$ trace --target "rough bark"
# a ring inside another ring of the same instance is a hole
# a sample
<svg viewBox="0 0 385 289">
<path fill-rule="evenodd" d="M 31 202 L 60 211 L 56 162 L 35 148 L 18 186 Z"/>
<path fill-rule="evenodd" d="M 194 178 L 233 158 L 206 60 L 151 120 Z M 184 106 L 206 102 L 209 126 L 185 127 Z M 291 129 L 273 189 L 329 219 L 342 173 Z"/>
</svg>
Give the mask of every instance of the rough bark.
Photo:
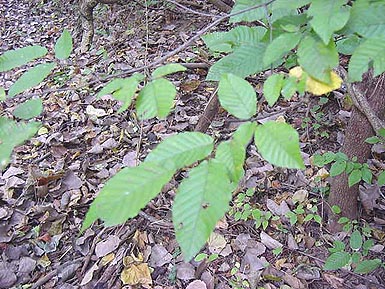
<svg viewBox="0 0 385 289">
<path fill-rule="evenodd" d="M 93 38 L 94 34 L 94 24 L 93 11 L 96 6 L 100 3 L 105 4 L 110 4 L 119 3 L 121 0 L 81 0 L 79 5 L 80 10 L 80 14 L 82 29 L 81 47 L 81 52 L 85 52 L 88 51 L 92 43 Z"/>
<path fill-rule="evenodd" d="M 333 232 L 338 232 L 341 228 L 337 221 L 342 216 L 352 219 L 357 219 L 358 215 L 358 185 L 348 186 L 347 174 L 342 174 L 332 179 L 328 201 L 329 209 L 329 229 Z M 345 134 L 345 139 L 341 151 L 347 155 L 350 159 L 355 156 L 360 163 L 365 163 L 370 156 L 371 152 L 371 146 L 365 142 L 365 139 L 375 134 L 372 126 L 368 119 L 358 108 L 354 107 Z M 368 72 L 364 77 L 362 82 L 355 84 L 355 89 L 367 98 L 368 103 L 373 112 L 382 120 L 384 116 L 385 102 L 385 74 L 374 79 Z M 333 215 L 329 208 L 334 205 L 341 207 L 341 215 Z"/>
</svg>

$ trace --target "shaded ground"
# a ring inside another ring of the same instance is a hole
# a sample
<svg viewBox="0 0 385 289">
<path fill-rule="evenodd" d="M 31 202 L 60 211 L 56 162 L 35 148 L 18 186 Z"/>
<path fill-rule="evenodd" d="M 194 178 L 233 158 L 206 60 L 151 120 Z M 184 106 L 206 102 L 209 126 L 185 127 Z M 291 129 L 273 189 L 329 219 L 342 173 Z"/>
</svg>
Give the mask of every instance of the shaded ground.
<svg viewBox="0 0 385 289">
<path fill-rule="evenodd" d="M 118 115 L 119 104 L 111 98 L 96 99 L 94 90 L 103 84 L 94 81 L 112 72 L 145 65 L 181 44 L 198 30 L 212 21 L 209 17 L 193 15 L 174 7 L 157 4 L 147 11 L 136 3 L 124 6 L 99 6 L 96 10 L 96 34 L 93 48 L 86 54 L 77 53 L 59 70 L 35 92 L 62 86 L 71 78 L 70 85 L 74 90 L 41 95 L 45 109 L 40 119 L 45 127 L 32 140 L 17 148 L 10 166 L 0 174 L 0 250 L 2 257 L 0 264 L 0 288 L 184 288 L 287 288 L 381 288 L 385 281 L 383 268 L 361 277 L 348 271 L 321 271 L 334 237 L 313 221 L 304 221 L 305 216 L 315 207 L 322 216 L 322 200 L 326 185 L 325 172 L 310 165 L 309 156 L 321 150 L 338 150 L 342 137 L 341 131 L 349 115 L 348 108 L 337 100 L 319 104 L 319 99 L 283 101 L 272 111 L 261 99 L 259 103 L 259 122 L 278 118 L 285 119 L 299 130 L 307 169 L 302 172 L 274 168 L 261 159 L 252 144 L 249 148 L 245 178 L 234 198 L 231 211 L 217 226 L 216 230 L 203 252 L 209 257 L 204 261 L 183 262 L 172 231 L 170 208 L 178 180 L 184 176 L 184 171 L 136 218 L 120 226 L 109 228 L 96 224 L 82 235 L 78 235 L 81 224 L 90 203 L 106 181 L 123 167 L 136 165 L 158 142 L 171 134 L 186 130 L 193 130 L 214 90 L 213 84 L 204 82 L 206 69 L 191 69 L 172 80 L 180 88 L 174 112 L 166 120 L 139 122 L 133 110 Z M 1 51 L 37 44 L 45 46 L 52 52 L 54 44 L 64 27 L 77 34 L 77 5 L 55 1 L 45 4 L 41 1 L 0 1 Z M 371 226 L 371 235 L 377 247 L 368 257 L 384 259 L 383 205 L 377 204 L 365 223 Z M 208 133 L 225 140 L 239 123 L 221 111 L 212 123 Z M 205 63 L 211 59 L 201 42 L 176 56 L 169 61 Z M 25 68 L 0 75 L 1 85 L 7 89 Z M 297 224 L 291 225 L 286 213 L 297 208 L 296 202 L 301 203 L 306 213 L 298 213 Z M 18 101 L 7 100 L 3 105 L 2 114 L 9 115 Z M 217 9 L 199 1 L 200 11 L 217 14 Z M 74 89 L 88 82 L 96 83 L 93 87 L 79 92 Z M 257 210 L 271 213 L 272 217 L 257 217 Z M 267 226 L 263 233 L 256 225 L 256 220 Z M 256 89 L 261 93 L 261 81 L 253 79 Z M 272 250 L 283 245 L 282 253 Z M 347 241 L 342 233 L 338 238 Z M 138 284 L 133 287 L 124 284 Z"/>
</svg>

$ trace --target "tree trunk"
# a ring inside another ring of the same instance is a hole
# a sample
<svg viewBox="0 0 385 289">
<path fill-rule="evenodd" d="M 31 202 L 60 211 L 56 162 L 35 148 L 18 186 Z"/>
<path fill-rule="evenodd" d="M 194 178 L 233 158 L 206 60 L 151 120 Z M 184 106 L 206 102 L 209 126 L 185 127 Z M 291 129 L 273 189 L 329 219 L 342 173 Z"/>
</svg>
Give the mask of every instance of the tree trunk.
<svg viewBox="0 0 385 289">
<path fill-rule="evenodd" d="M 328 203 L 329 207 L 328 210 L 329 222 L 328 226 L 330 231 L 335 232 L 340 231 L 342 226 L 338 223 L 338 219 L 343 216 L 352 220 L 358 218 L 358 184 L 351 187 L 348 186 L 348 181 L 347 176 L 345 173 L 333 178 L 331 183 L 330 192 Z M 341 151 L 347 155 L 350 160 L 354 155 L 359 163 L 365 163 L 371 155 L 371 145 L 365 143 L 365 139 L 376 134 L 366 116 L 361 113 L 355 106 L 352 111 L 352 114 L 345 132 L 345 139 Z M 378 117 L 383 119 L 385 106 L 385 74 L 374 79 L 370 73 L 364 75 L 362 82 L 355 84 L 357 88 L 367 99 L 371 108 Z M 341 215 L 333 215 L 329 208 L 334 205 L 341 207 Z"/>
<path fill-rule="evenodd" d="M 93 38 L 94 34 L 93 10 L 97 5 L 99 3 L 105 4 L 109 4 L 120 3 L 120 0 L 81 0 L 79 6 L 80 4 L 80 15 L 82 28 L 81 48 L 81 52 L 85 52 L 88 51 L 92 43 Z"/>
</svg>

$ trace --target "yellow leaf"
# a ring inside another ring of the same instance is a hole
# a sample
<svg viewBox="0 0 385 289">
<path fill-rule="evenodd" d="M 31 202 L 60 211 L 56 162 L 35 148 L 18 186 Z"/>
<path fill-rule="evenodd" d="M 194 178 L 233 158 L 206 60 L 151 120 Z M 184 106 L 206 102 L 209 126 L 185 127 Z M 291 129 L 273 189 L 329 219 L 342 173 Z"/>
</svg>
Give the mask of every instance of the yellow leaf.
<svg viewBox="0 0 385 289">
<path fill-rule="evenodd" d="M 135 265 L 133 264 L 127 268 L 123 269 L 121 273 L 120 279 L 122 280 L 123 284 L 132 285 L 148 285 L 152 284 L 152 280 L 150 270 L 147 264 L 148 263 L 140 263 L 142 264 Z"/>
<path fill-rule="evenodd" d="M 289 71 L 289 75 L 297 78 L 300 79 L 303 77 L 307 77 L 306 84 L 306 91 L 307 91 L 315 95 L 322 95 L 337 89 L 340 88 L 340 87 L 342 83 L 342 79 L 333 71 L 330 72 L 331 81 L 332 81 L 330 85 L 319 81 L 306 74 L 300 66 L 298 66 L 293 68 Z"/>
</svg>

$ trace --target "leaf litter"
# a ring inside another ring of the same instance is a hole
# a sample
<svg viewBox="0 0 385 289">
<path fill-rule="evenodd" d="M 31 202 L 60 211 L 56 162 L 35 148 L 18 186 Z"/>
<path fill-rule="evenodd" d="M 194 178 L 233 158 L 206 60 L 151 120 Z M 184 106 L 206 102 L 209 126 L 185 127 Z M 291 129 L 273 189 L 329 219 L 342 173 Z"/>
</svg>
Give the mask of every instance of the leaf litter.
<svg viewBox="0 0 385 289">
<path fill-rule="evenodd" d="M 168 135 L 187 130 L 193 130 L 215 87 L 204 81 L 207 69 L 198 67 L 172 79 L 181 86 L 174 111 L 169 117 L 162 121 L 150 120 L 140 123 L 131 110 L 118 114 L 120 103 L 108 97 L 97 99 L 94 92 L 59 92 L 42 95 L 45 111 L 43 127 L 30 141 L 16 148 L 11 164 L 4 172 L 0 172 L 0 250 L 2 257 L 0 264 L 0 288 L 25 285 L 34 288 L 119 288 L 124 285 L 163 288 L 228 288 L 247 281 L 250 287 L 263 286 L 267 288 L 366 288 L 364 279 L 338 272 L 320 273 L 321 261 L 326 259 L 328 245 L 315 243 L 322 238 L 334 239 L 314 222 L 305 222 L 300 214 L 294 227 L 290 225 L 287 213 L 297 208 L 298 204 L 311 207 L 320 198 L 313 192 L 327 183 L 328 171 L 311 166 L 311 158 L 305 173 L 275 168 L 262 159 L 252 144 L 248 149 L 245 178 L 238 194 L 251 188 L 254 192 L 247 201 L 253 209 L 259 209 L 266 218 L 269 211 L 272 215 L 264 232 L 255 227 L 255 221 L 245 207 L 237 207 L 236 194 L 232 203 L 233 211 L 242 211 L 243 219 L 237 221 L 231 213 L 222 220 L 203 251 L 208 257 L 200 262 L 183 263 L 173 233 L 169 230 L 171 197 L 175 195 L 175 186 L 166 186 L 162 194 L 151 202 L 140 216 L 121 226 L 105 229 L 98 223 L 81 235 L 77 235 L 88 206 L 108 178 L 124 167 L 137 165 L 156 144 Z M 93 48 L 86 54 L 78 54 L 69 61 L 66 71 L 72 78 L 70 86 L 77 87 L 112 72 L 145 65 L 145 27 L 141 16 L 142 6 L 101 5 L 95 9 L 96 35 Z M 9 0 L 0 9 L 5 27 L 13 27 L 0 36 L 1 51 L 37 44 L 48 47 L 50 51 L 47 58 L 52 58 L 53 44 L 65 26 L 74 34 L 76 23 L 67 15 L 74 15 L 77 8 L 73 0 L 63 6 L 57 1 L 23 1 Z M 148 13 L 150 34 L 147 53 L 150 61 L 179 45 L 196 31 L 209 23 L 209 19 L 165 9 L 165 13 L 149 9 Z M 330 138 L 323 138 L 311 127 L 305 125 L 303 121 L 309 110 L 294 99 L 292 103 L 280 101 L 276 110 L 261 106 L 260 121 L 275 120 L 279 117 L 295 124 L 301 133 L 301 147 L 309 154 L 322 149 L 336 151 L 335 143 L 341 142 L 341 132 L 330 115 L 325 120 L 329 125 L 321 128 L 330 134 Z M 239 124 L 222 110 L 214 120 L 208 133 L 227 139 Z M 377 188 L 362 187 L 361 192 L 365 213 L 384 210 Z M 173 57 L 170 61 L 189 62 L 210 62 L 207 53 L 189 49 Z M 64 75 L 54 73 L 54 77 L 42 83 L 35 91 L 59 87 L 67 81 Z M 2 75 L 1 85 L 6 89 L 25 71 L 23 67 Z M 4 104 L 4 113 L 10 115 L 18 102 L 8 99 Z M 385 277 L 382 272 L 375 272 L 367 276 L 379 284 Z M 342 123 L 346 122 L 349 112 L 343 108 L 337 111 Z M 214 6 L 198 1 L 209 13 L 218 14 Z M 385 224 L 384 213 L 375 215 L 374 223 Z M 373 253 L 383 254 L 384 246 L 379 243 L 372 248 Z M 384 242 L 384 234 L 378 230 L 373 233 L 379 242 Z M 275 248 L 283 249 L 278 257 L 273 252 Z M 383 154 L 383 150 L 377 148 L 375 154 Z M 210 255 L 220 255 L 211 261 Z M 162 3 L 154 7 L 163 9 Z"/>
</svg>

